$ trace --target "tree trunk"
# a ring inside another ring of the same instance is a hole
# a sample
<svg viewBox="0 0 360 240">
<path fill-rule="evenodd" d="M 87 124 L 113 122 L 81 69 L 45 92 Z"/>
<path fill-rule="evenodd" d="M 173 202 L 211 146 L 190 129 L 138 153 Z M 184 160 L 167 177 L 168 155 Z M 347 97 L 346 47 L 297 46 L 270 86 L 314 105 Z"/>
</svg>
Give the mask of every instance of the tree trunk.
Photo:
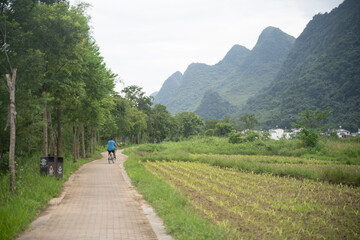
<svg viewBox="0 0 360 240">
<path fill-rule="evenodd" d="M 51 117 L 51 113 L 52 112 L 48 111 L 48 119 L 50 139 L 49 150 L 49 154 L 51 155 L 55 155 L 55 141 L 54 137 L 52 121 Z"/>
<path fill-rule="evenodd" d="M 62 153 L 62 139 L 61 122 L 61 112 L 60 105 L 61 107 L 61 102 L 58 103 L 57 114 L 57 156 L 60 157 L 61 157 Z"/>
<path fill-rule="evenodd" d="M 76 149 L 77 159 L 81 158 L 80 157 L 80 128 L 78 125 L 76 128 Z"/>
<path fill-rule="evenodd" d="M 77 161 L 77 157 L 76 142 L 76 136 L 75 123 L 73 123 L 73 161 L 74 163 Z"/>
<path fill-rule="evenodd" d="M 81 125 L 81 129 L 82 141 L 82 152 L 83 158 L 86 158 L 85 142 L 84 131 L 84 125 L 82 121 Z"/>
<path fill-rule="evenodd" d="M 48 126 L 47 109 L 47 101 L 45 98 L 44 106 L 43 119 L 44 123 L 43 130 L 43 146 L 44 156 L 47 156 L 48 154 Z M 46 99 L 47 96 L 47 88 L 46 84 L 44 84 L 43 88 L 43 92 Z"/>
<path fill-rule="evenodd" d="M 92 152 L 92 131 L 90 126 L 88 132 L 89 130 L 89 151 L 91 155 Z"/>
<path fill-rule="evenodd" d="M 96 131 L 94 128 L 93 133 L 93 147 L 92 150 L 93 148 L 93 153 L 95 153 L 96 145 Z"/>
<path fill-rule="evenodd" d="M 97 133 L 97 145 L 101 145 L 100 134 L 99 130 Z"/>
<path fill-rule="evenodd" d="M 9 89 L 10 99 L 9 114 L 8 119 L 10 126 L 10 138 L 9 159 L 9 163 L 11 175 L 10 182 L 10 186 L 12 193 L 15 193 L 16 189 L 15 160 L 15 155 L 16 133 L 16 118 L 15 97 L 15 87 L 16 73 L 17 69 L 12 69 L 12 71 L 11 78 L 8 73 L 6 76 L 7 84 Z"/>
</svg>

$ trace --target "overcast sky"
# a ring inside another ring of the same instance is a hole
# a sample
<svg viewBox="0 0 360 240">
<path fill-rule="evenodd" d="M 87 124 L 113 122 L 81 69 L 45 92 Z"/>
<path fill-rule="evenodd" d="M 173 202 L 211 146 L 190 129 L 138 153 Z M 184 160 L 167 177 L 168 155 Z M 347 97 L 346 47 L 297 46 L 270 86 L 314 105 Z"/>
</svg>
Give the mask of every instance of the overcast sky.
<svg viewBox="0 0 360 240">
<path fill-rule="evenodd" d="M 239 44 L 251 50 L 254 46 L 260 33 L 268 26 L 274 26 L 297 38 L 315 14 L 329 12 L 344 0 L 84 0 L 93 6 L 87 11 L 91 18 L 92 32 L 107 65 L 113 72 L 117 74 L 124 84 L 118 84 L 117 88 L 119 92 L 124 86 L 139 85 L 148 95 L 160 89 L 163 83 L 170 75 L 177 71 L 184 72 L 189 64 L 196 62 L 212 65 L 221 60 L 234 44 Z M 72 5 L 79 0 L 71 0 Z"/>
</svg>

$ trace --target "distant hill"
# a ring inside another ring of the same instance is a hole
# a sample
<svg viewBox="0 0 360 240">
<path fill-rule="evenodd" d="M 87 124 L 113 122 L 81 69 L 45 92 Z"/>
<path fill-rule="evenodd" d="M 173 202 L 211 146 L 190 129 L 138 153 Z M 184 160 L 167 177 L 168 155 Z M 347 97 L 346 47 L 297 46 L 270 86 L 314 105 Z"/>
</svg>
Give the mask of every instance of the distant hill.
<svg viewBox="0 0 360 240">
<path fill-rule="evenodd" d="M 155 98 L 156 96 L 159 92 L 160 91 L 156 91 L 151 94 L 150 95 L 150 96 Z"/>
<path fill-rule="evenodd" d="M 271 27 L 267 27 L 261 34 L 255 46 L 251 51 L 243 46 L 237 45 L 233 46 L 230 50 L 220 62 L 212 66 L 200 63 L 194 63 L 189 65 L 183 75 L 179 72 L 177 72 L 168 78 L 164 83 L 157 96 L 155 97 L 154 104 L 159 103 L 165 105 L 172 114 L 185 111 L 197 111 L 205 92 L 212 89 L 219 93 L 220 97 L 226 100 L 231 104 L 239 108 L 245 104 L 248 98 L 267 85 L 276 75 L 292 46 L 295 40 L 294 38 L 277 28 Z"/>
<path fill-rule="evenodd" d="M 179 88 L 181 79 L 182 77 L 183 76 L 181 72 L 178 71 L 173 74 L 164 82 L 160 91 L 159 90 L 155 97 L 154 104 L 161 103 L 165 105 L 164 103 L 168 102 L 170 97 L 175 94 L 177 89 Z"/>
<path fill-rule="evenodd" d="M 196 110 L 195 113 L 203 118 L 204 121 L 215 118 L 218 119 L 222 119 L 224 115 L 229 114 L 233 114 L 236 110 L 237 109 L 233 106 L 227 101 L 221 98 L 219 94 L 217 92 L 209 90 L 210 91 L 205 92 L 204 96 L 202 99 L 200 104 Z"/>
<path fill-rule="evenodd" d="M 255 112 L 263 127 L 288 126 L 296 120 L 297 114 L 307 108 L 312 109 L 319 108 L 324 109 L 329 107 L 334 111 L 329 121 L 335 127 L 341 126 L 351 130 L 356 130 L 360 125 L 360 0 L 345 0 L 340 6 L 329 13 L 316 15 L 308 24 L 295 43 L 277 76 L 269 86 L 253 97 L 249 99 L 241 112 Z"/>
</svg>

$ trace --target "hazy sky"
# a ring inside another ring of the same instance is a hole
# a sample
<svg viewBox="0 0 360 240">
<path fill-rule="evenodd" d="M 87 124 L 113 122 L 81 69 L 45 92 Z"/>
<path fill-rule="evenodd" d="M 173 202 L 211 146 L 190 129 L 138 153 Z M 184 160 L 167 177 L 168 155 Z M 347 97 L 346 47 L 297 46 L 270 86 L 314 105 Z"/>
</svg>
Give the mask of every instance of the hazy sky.
<svg viewBox="0 0 360 240">
<path fill-rule="evenodd" d="M 92 19 L 91 23 L 93 35 L 98 45 L 107 65 L 124 82 L 116 87 L 119 92 L 124 86 L 135 85 L 141 86 L 147 94 L 160 90 L 163 83 L 170 75 L 177 71 L 184 72 L 189 64 L 199 62 L 212 65 L 221 60 L 234 44 L 239 44 L 252 50 L 260 33 L 268 26 L 274 26 L 295 37 L 299 36 L 307 24 L 315 14 L 329 12 L 344 0 L 84 0 L 92 5 L 88 12 Z M 79 0 L 70 0 L 73 5 Z"/>
</svg>

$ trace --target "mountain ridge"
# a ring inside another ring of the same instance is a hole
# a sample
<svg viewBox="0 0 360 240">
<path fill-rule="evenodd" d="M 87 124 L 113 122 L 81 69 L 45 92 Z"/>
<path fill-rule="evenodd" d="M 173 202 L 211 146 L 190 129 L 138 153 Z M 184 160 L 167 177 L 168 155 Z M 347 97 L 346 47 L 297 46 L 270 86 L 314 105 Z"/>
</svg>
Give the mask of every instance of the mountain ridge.
<svg viewBox="0 0 360 240">
<path fill-rule="evenodd" d="M 172 93 L 166 91 L 166 87 L 169 83 L 169 79 L 165 81 L 157 96 L 155 97 L 154 104 L 159 103 L 165 105 L 172 114 L 185 111 L 189 111 L 194 112 L 200 104 L 205 92 L 210 89 L 215 89 L 219 93 L 220 97 L 228 101 L 233 105 L 238 107 L 244 105 L 247 99 L 265 85 L 273 78 L 280 67 L 295 39 L 295 38 L 274 27 L 268 27 L 260 34 L 260 38 L 252 51 L 240 45 L 234 45 L 218 63 L 214 65 L 209 65 L 201 63 L 194 63 L 190 64 L 182 76 L 180 81 L 180 85 L 174 86 Z M 266 48 L 266 44 L 271 44 L 271 48 L 282 49 L 264 60 L 260 60 L 262 52 Z M 260 69 L 259 74 L 250 77 L 243 73 L 250 72 L 255 72 L 256 69 Z M 289 41 L 285 44 L 277 39 Z M 276 42 L 280 42 L 278 46 Z"/>
<path fill-rule="evenodd" d="M 342 126 L 354 130 L 360 125 L 360 114 L 358 110 L 360 102 L 360 1 L 346 0 L 336 8 L 329 13 L 315 15 L 298 38 L 278 74 L 270 85 L 248 100 L 241 112 L 255 112 L 263 127 L 268 127 L 276 125 L 289 127 L 291 122 L 295 122 L 298 113 L 308 108 L 313 109 L 317 108 L 324 109 L 328 107 L 332 109 L 333 113 L 329 118 L 329 122 L 335 127 Z"/>
</svg>

